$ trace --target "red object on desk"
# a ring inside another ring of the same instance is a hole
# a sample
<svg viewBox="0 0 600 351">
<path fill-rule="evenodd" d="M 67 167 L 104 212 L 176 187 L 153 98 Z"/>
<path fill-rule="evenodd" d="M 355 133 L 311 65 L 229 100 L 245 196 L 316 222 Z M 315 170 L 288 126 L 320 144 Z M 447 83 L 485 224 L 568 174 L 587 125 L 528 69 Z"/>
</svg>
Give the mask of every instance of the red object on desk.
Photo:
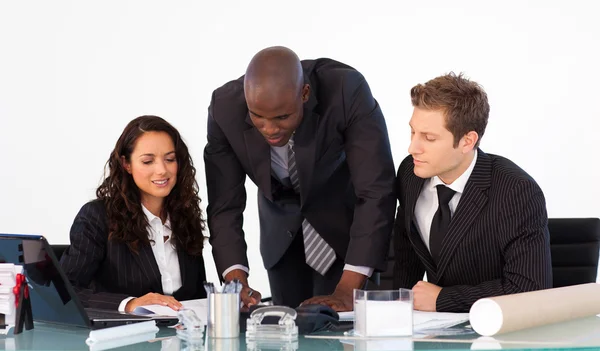
<svg viewBox="0 0 600 351">
<path fill-rule="evenodd" d="M 14 288 L 13 287 L 13 292 L 15 296 L 15 307 L 18 307 L 19 301 L 19 294 L 22 286 L 24 286 L 24 296 L 27 300 L 29 298 L 28 285 L 27 287 L 25 275 L 21 274 L 17 274 L 16 279 L 16 284 Z"/>
<path fill-rule="evenodd" d="M 15 295 L 15 306 L 16 310 L 15 321 L 15 327 L 13 333 L 14 335 L 21 333 L 25 324 L 25 330 L 29 330 L 33 329 L 33 322 L 31 304 L 31 300 L 30 302 L 28 287 L 25 276 L 22 274 L 17 274 L 16 279 L 16 284 L 12 291 Z"/>
</svg>

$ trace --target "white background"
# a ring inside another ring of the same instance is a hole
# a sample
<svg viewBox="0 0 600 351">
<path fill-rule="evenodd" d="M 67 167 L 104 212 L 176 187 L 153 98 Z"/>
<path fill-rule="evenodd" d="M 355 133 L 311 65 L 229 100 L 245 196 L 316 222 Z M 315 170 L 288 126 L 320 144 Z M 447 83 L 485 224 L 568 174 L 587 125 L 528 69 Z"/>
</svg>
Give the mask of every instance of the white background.
<svg viewBox="0 0 600 351">
<path fill-rule="evenodd" d="M 462 72 L 485 87 L 492 107 L 489 124 L 481 145 L 484 151 L 509 157 L 532 175 L 545 192 L 549 217 L 600 217 L 599 154 L 598 131 L 600 88 L 600 25 L 597 1 L 341 1 L 125 1 L 36 1 L 0 0 L 0 232 L 44 234 L 51 243 L 68 243 L 70 225 L 79 208 L 92 197 L 102 177 L 103 167 L 121 131 L 130 120 L 145 113 L 162 116 L 179 129 L 191 150 L 197 169 L 202 199 L 206 199 L 202 153 L 206 140 L 206 114 L 212 90 L 243 73 L 251 56 L 264 47 L 282 44 L 295 50 L 301 58 L 330 57 L 354 66 L 365 75 L 386 116 L 396 167 L 406 155 L 409 139 L 410 87 L 450 71 Z M 255 186 L 249 182 L 245 225 L 251 269 L 251 284 L 268 296 L 268 283 L 258 250 L 258 230 Z M 218 280 L 208 245 L 205 252 L 208 280 Z"/>
</svg>

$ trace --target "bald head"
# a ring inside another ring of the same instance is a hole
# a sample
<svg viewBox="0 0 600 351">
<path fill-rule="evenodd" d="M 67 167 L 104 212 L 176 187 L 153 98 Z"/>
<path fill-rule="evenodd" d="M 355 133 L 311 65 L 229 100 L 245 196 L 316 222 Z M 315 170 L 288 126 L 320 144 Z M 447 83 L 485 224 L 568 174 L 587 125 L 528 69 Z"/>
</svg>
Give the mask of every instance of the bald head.
<svg viewBox="0 0 600 351">
<path fill-rule="evenodd" d="M 249 114 L 253 124 L 265 138 L 271 146 L 282 146 L 287 143 L 302 121 L 303 117 L 303 104 L 308 101 L 310 94 L 310 85 L 304 83 L 303 70 L 298 56 L 288 48 L 282 47 L 271 47 L 260 51 L 252 59 L 248 66 L 244 80 L 244 92 Z"/>
<path fill-rule="evenodd" d="M 266 48 L 260 51 L 252 58 L 247 68 L 244 83 L 244 88 L 247 101 L 252 100 L 274 99 L 278 100 L 282 98 L 282 95 L 299 94 L 304 84 L 303 70 L 298 56 L 291 50 L 285 47 L 278 46 Z"/>
</svg>

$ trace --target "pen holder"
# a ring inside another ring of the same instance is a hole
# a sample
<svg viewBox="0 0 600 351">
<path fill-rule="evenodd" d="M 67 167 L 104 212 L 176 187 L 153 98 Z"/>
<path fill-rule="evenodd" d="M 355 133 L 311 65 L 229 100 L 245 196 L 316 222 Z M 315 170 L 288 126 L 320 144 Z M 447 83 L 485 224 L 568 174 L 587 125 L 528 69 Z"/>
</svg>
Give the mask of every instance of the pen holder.
<svg viewBox="0 0 600 351">
<path fill-rule="evenodd" d="M 238 293 L 212 293 L 208 295 L 208 319 L 207 332 L 209 337 L 214 338 L 235 338 L 239 337 L 240 298 Z"/>
<path fill-rule="evenodd" d="M 389 337 L 402 336 L 410 336 L 413 332 L 413 294 L 412 290 L 404 289 L 392 290 L 374 291 L 356 290 L 354 292 L 354 305 L 355 317 L 354 328 L 355 334 L 364 337 L 385 336 Z"/>
</svg>

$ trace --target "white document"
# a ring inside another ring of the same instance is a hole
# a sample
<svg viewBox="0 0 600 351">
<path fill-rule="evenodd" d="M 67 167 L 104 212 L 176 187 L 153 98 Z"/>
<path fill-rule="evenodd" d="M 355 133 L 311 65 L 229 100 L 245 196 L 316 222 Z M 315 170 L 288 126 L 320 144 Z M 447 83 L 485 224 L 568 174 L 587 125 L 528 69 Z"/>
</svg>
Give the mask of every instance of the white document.
<svg viewBox="0 0 600 351">
<path fill-rule="evenodd" d="M 444 329 L 469 321 L 469 313 L 454 313 L 432 312 L 413 311 L 413 333 L 425 332 L 431 329 Z"/>
<path fill-rule="evenodd" d="M 413 311 L 413 333 L 424 333 L 428 330 L 433 329 L 444 329 L 469 321 L 469 313 L 453 313 L 431 312 Z M 350 311 L 348 312 L 339 312 L 340 321 L 354 321 L 354 311 Z"/>
<path fill-rule="evenodd" d="M 133 312 L 134 314 L 148 316 L 157 315 L 166 316 L 177 317 L 177 312 L 169 307 L 164 306 L 160 305 L 144 305 L 136 308 Z M 184 308 L 193 310 L 195 312 L 199 319 L 205 322 L 207 321 L 208 311 L 208 304 L 207 299 L 198 299 L 192 300 L 180 301 Z"/>
</svg>

